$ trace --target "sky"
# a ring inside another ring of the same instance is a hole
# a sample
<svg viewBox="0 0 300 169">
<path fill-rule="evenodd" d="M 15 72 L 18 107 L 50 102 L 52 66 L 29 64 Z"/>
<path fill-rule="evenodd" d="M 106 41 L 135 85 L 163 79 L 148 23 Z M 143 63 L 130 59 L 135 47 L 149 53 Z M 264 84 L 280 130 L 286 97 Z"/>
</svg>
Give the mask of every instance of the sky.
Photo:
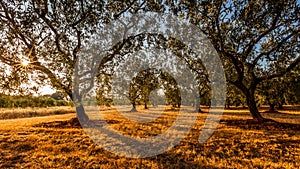
<svg viewBox="0 0 300 169">
<path fill-rule="evenodd" d="M 46 85 L 44 86 L 39 88 L 39 94 L 40 92 L 42 96 L 43 95 L 52 94 L 56 92 L 55 88 L 54 90 L 50 85 Z"/>
</svg>

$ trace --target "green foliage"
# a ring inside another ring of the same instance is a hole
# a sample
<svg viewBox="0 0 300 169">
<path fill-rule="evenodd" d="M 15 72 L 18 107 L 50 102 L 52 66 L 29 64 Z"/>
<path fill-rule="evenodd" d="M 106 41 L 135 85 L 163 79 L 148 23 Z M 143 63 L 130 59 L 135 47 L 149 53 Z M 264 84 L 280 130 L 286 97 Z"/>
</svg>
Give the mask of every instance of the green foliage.
<svg viewBox="0 0 300 169">
<path fill-rule="evenodd" d="M 129 97 L 132 104 L 144 104 L 146 109 L 148 104 L 156 105 L 157 104 L 153 102 L 156 102 L 160 104 L 172 105 L 174 107 L 180 107 L 181 103 L 181 98 L 180 91 L 175 80 L 171 75 L 166 72 L 160 70 L 154 69 L 149 69 L 142 71 L 135 77 L 133 79 L 131 83 L 130 88 Z M 164 93 L 166 101 L 161 96 L 156 93 L 158 89 L 161 89 Z M 152 96 L 153 98 L 151 104 L 150 100 L 150 96 L 151 92 L 154 92 Z"/>
<path fill-rule="evenodd" d="M 240 90 L 235 86 L 231 84 L 228 83 L 227 86 L 226 103 L 226 105 L 227 107 L 232 106 L 243 106 L 247 104 L 246 101 L 246 99 L 244 95 L 241 90 Z"/>
<path fill-rule="evenodd" d="M 0 107 L 3 108 L 17 108 L 36 107 L 44 107 L 63 106 L 68 106 L 72 105 L 72 103 L 64 100 L 56 100 L 50 97 L 46 97 L 40 96 L 41 97 L 27 96 L 15 96 L 1 95 L 0 98 Z"/>
<path fill-rule="evenodd" d="M 102 29 L 105 24 L 122 16 L 129 16 L 133 13 L 142 12 L 165 12 L 187 20 L 197 26 L 207 36 L 220 56 L 223 64 L 228 82 L 238 88 L 246 98 L 246 102 L 254 119 L 263 120 L 257 109 L 257 102 L 267 95 L 274 94 L 271 89 L 261 97 L 255 94 L 258 86 L 275 78 L 279 78 L 290 72 L 300 63 L 299 49 L 299 10 L 299 3 L 295 0 L 265 1 L 261 0 L 255 1 L 233 0 L 220 1 L 216 0 L 208 1 L 188 1 L 184 0 L 174 1 L 155 1 L 151 0 L 139 1 L 100 1 L 96 0 L 82 1 L 27 1 L 23 0 L 7 1 L 0 0 L 0 28 L 1 34 L 0 43 L 1 47 L 0 54 L 0 81 L 0 88 L 13 92 L 17 89 L 21 93 L 28 90 L 21 87 L 25 83 L 30 83 L 33 79 L 39 85 L 47 83 L 67 94 L 71 99 L 83 97 L 95 85 L 87 80 L 86 89 L 79 93 L 72 93 L 80 89 L 79 85 L 73 85 L 72 75 L 82 49 L 89 49 L 86 40 L 96 36 L 96 32 Z M 114 58 L 117 63 L 128 54 L 143 49 L 144 44 L 150 44 L 161 49 L 171 49 L 175 55 L 181 51 L 186 54 L 179 56 L 187 60 L 192 54 L 183 46 L 175 40 L 165 35 L 158 35 L 145 33 L 137 36 L 128 38 L 112 47 L 98 69 L 106 68 Z M 108 96 L 106 92 L 110 88 L 101 88 L 103 97 L 100 103 L 106 104 Z M 27 100 L 20 99 L 10 104 L 17 106 L 29 104 Z M 202 68 L 196 65 L 200 62 L 189 62 L 190 66 L 196 71 Z M 228 93 L 229 104 L 233 103 L 235 98 L 232 93 Z M 178 102 L 178 93 L 174 92 L 170 98 Z M 90 75 L 108 73 L 112 72 L 106 71 L 98 72 L 90 71 Z M 210 90 L 207 86 L 205 90 L 199 89 L 199 96 Z M 29 61 L 29 65 L 22 65 L 22 59 Z M 299 91 L 295 90 L 294 94 L 299 101 Z M 56 104 L 52 100 L 42 104 Z M 6 99 L 1 99 L 0 103 L 6 103 Z M 79 72 L 83 78 L 86 72 Z M 281 97 L 279 93 L 271 97 Z M 90 60 L 84 56 L 83 60 Z M 144 91 L 146 97 L 148 92 Z"/>
<path fill-rule="evenodd" d="M 281 108 L 285 104 L 300 104 L 299 95 L 299 88 L 300 84 L 299 77 L 299 72 L 297 69 L 293 71 L 283 76 L 283 77 L 271 79 L 266 81 L 262 83 L 258 86 L 257 94 L 256 94 L 259 99 L 257 100 L 262 104 L 266 104 L 272 106 L 277 106 Z"/>
</svg>

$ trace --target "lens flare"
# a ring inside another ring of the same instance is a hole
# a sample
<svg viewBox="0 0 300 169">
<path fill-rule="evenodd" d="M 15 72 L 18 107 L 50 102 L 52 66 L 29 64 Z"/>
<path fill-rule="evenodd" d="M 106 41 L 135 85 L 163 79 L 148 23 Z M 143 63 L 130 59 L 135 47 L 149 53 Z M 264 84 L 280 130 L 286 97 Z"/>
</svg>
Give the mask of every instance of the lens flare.
<svg viewBox="0 0 300 169">
<path fill-rule="evenodd" d="M 24 59 L 21 63 L 22 66 L 26 67 L 31 63 L 29 61 L 25 60 Z"/>
</svg>

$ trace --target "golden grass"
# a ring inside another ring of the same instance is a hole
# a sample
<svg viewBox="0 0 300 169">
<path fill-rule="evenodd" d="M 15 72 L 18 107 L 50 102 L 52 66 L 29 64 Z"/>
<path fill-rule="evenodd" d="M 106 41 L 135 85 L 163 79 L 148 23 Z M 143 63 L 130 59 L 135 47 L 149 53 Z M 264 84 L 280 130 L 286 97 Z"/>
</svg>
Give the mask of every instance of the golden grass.
<svg viewBox="0 0 300 169">
<path fill-rule="evenodd" d="M 212 136 L 203 144 L 198 143 L 198 137 L 205 119 L 208 113 L 198 114 L 198 118 L 196 123 L 186 138 L 173 148 L 163 154 L 148 158 L 140 159 L 120 157 L 109 152 L 94 143 L 84 132 L 81 128 L 63 127 L 65 123 L 52 121 L 66 121 L 76 116 L 75 114 L 57 115 L 53 116 L 6 120 L 0 120 L 0 168 L 114 168 L 226 168 L 300 168 L 300 114 L 290 114 L 286 113 L 278 114 L 273 114 L 269 113 L 264 115 L 282 122 L 277 124 L 273 123 L 268 123 L 261 125 L 248 121 L 252 118 L 246 110 L 225 110 L 223 117 L 217 129 Z M 161 132 L 172 123 L 175 112 L 170 111 L 166 112 L 152 123 L 141 125 L 127 120 L 121 117 L 115 112 L 111 111 L 107 111 L 104 116 L 108 121 L 115 120 L 111 124 L 113 128 L 124 134 L 134 137 L 139 136 L 151 136 Z M 172 116 L 168 121 L 168 116 Z"/>
<path fill-rule="evenodd" d="M 41 116 L 45 116 L 62 114 L 75 113 L 75 109 L 73 107 L 69 106 L 55 106 L 57 107 L 53 107 L 41 108 L 36 107 L 30 108 L 32 107 L 24 108 L 0 108 L 0 120 L 3 119 L 9 119 L 24 118 Z"/>
</svg>

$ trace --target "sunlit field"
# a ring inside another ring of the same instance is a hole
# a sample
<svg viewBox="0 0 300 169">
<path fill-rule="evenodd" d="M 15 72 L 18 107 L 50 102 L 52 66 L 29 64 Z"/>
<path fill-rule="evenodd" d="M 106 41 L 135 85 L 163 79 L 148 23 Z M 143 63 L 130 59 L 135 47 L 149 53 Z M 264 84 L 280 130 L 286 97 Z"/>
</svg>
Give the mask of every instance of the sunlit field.
<svg viewBox="0 0 300 169">
<path fill-rule="evenodd" d="M 252 120 L 248 110 L 237 108 L 225 110 L 221 121 L 213 135 L 203 144 L 198 143 L 198 138 L 207 116 L 208 108 L 203 108 L 204 113 L 198 113 L 196 122 L 187 136 L 178 145 L 164 153 L 156 156 L 141 159 L 135 158 L 127 158 L 115 155 L 101 148 L 101 145 L 96 145 L 85 133 L 75 118 L 76 114 L 72 113 L 39 117 L 0 120 L 0 168 L 238 168 L 300 168 L 300 111 L 288 108 L 278 113 L 263 113 L 263 116 L 273 119 L 281 123 L 272 123 L 258 124 Z M 109 124 L 118 132 L 131 137 L 150 137 L 162 133 L 172 125 L 178 114 L 177 110 L 166 109 L 159 113 L 154 120 L 146 123 L 138 123 L 123 117 L 115 109 L 109 108 L 102 113 Z M 140 107 L 138 110 L 142 113 L 144 110 Z"/>
<path fill-rule="evenodd" d="M 75 113 L 75 109 L 73 107 L 69 106 L 58 106 L 54 107 L 50 107 L 42 108 L 36 107 L 30 108 L 32 107 L 24 108 L 0 108 L 0 120 L 7 119 L 25 118 L 30 117 L 45 116 L 62 114 Z"/>
</svg>

